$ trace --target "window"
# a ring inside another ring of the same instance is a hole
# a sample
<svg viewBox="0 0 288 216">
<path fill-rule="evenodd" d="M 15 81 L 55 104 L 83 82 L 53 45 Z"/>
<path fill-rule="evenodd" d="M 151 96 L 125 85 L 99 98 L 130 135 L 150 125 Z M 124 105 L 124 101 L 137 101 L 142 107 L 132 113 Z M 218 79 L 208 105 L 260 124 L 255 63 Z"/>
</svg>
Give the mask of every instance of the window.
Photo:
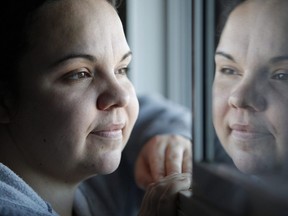
<svg viewBox="0 0 288 216">
<path fill-rule="evenodd" d="M 218 23 L 223 21 L 221 19 L 223 8 L 226 4 L 238 3 L 236 0 L 223 1 L 199 0 L 193 0 L 192 8 L 193 20 L 193 44 L 194 48 L 193 57 L 193 117 L 193 140 L 194 144 L 193 181 L 192 190 L 180 194 L 179 209 L 179 215 L 184 216 L 197 215 L 206 216 L 225 215 L 229 216 L 233 215 L 286 215 L 288 210 L 287 203 L 287 187 L 278 187 L 274 184 L 264 184 L 254 180 L 252 176 L 245 175 L 236 169 L 230 161 L 223 163 L 217 160 L 217 157 L 215 133 L 212 125 L 211 106 L 212 99 L 211 92 L 212 82 L 214 74 L 214 56 L 215 46 L 218 41 Z"/>
<path fill-rule="evenodd" d="M 183 0 L 179 1 L 171 0 L 146 0 L 144 1 L 126 0 L 127 10 L 127 15 L 129 18 L 127 21 L 127 37 L 134 56 L 131 67 L 131 78 L 135 86 L 136 90 L 139 94 L 160 94 L 172 100 L 190 108 L 192 99 L 191 94 L 191 55 L 192 51 L 191 42 L 191 0 Z"/>
<path fill-rule="evenodd" d="M 193 170 L 193 185 L 192 190 L 181 193 L 179 203 L 179 216 L 206 215 L 225 215 L 229 216 L 244 215 L 285 215 L 288 209 L 288 189 L 275 187 L 275 185 L 263 185 L 240 172 L 234 166 L 231 160 L 225 153 L 217 141 L 212 122 L 211 108 L 212 104 L 211 88 L 214 76 L 214 57 L 215 47 L 219 39 L 219 27 L 223 20 L 223 13 L 226 5 L 237 3 L 242 0 L 148 0 L 142 1 L 126 0 L 127 12 L 129 19 L 127 19 L 126 31 L 134 56 L 131 78 L 139 94 L 161 94 L 170 99 L 191 108 L 193 113 L 193 151 L 194 155 Z"/>
</svg>

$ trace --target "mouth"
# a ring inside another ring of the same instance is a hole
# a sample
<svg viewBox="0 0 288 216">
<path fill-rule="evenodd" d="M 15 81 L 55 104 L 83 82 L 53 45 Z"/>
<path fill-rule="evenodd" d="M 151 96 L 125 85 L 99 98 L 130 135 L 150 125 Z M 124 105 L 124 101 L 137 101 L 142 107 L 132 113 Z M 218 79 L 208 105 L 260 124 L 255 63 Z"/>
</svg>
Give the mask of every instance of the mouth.
<svg viewBox="0 0 288 216">
<path fill-rule="evenodd" d="M 90 134 L 103 138 L 110 139 L 122 139 L 123 135 L 123 129 L 125 125 L 123 124 L 111 124 L 113 125 L 105 126 L 100 126 L 94 129 Z"/>
<path fill-rule="evenodd" d="M 271 136 L 271 134 L 264 130 L 258 129 L 258 127 L 253 127 L 249 125 L 243 125 L 235 124 L 230 127 L 231 133 L 232 136 L 237 139 L 242 140 L 255 140 L 265 138 L 267 138 L 267 136 Z"/>
<path fill-rule="evenodd" d="M 252 140 L 256 139 L 263 138 L 263 136 L 267 136 L 269 134 L 265 134 L 256 132 L 243 131 L 237 130 L 232 130 L 231 135 L 235 138 L 242 140 Z"/>
</svg>

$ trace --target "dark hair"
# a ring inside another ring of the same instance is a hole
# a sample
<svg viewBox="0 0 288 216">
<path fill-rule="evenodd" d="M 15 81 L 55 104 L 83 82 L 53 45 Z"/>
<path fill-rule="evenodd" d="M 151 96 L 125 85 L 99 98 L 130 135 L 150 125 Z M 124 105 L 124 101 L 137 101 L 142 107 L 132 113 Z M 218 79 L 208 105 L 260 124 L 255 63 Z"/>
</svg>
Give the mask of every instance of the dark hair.
<svg viewBox="0 0 288 216">
<path fill-rule="evenodd" d="M 17 82 L 16 76 L 18 68 L 18 64 L 21 57 L 25 51 L 27 44 L 27 36 L 26 29 L 30 19 L 34 11 L 47 1 L 45 0 L 32 0 L 28 1 L 8 1 L 4 9 L 0 12 L 0 23 L 2 31 L 1 33 L 0 48 L 2 52 L 1 60 L 0 83 L 1 87 L 1 91 L 4 85 L 10 89 L 14 89 L 15 82 Z"/>
<path fill-rule="evenodd" d="M 246 0 L 222 0 L 218 6 L 218 11 L 220 11 L 219 16 L 217 23 L 216 30 L 216 43 L 218 43 L 219 39 L 224 27 L 225 27 L 226 22 L 229 16 L 234 9 L 245 1 Z"/>
<path fill-rule="evenodd" d="M 0 75 L 0 97 L 3 96 L 3 89 L 9 89 L 12 93 L 16 93 L 19 80 L 17 80 L 17 75 L 19 63 L 20 59 L 27 50 L 29 48 L 28 33 L 29 26 L 33 23 L 34 16 L 37 10 L 45 4 L 62 0 L 24 0 L 20 1 L 13 0 L 7 1 L 6 5 L 2 9 L 0 16 L 1 35 L 0 38 L 0 47 L 2 54 L 0 62 L 1 66 Z M 116 0 L 105 0 L 115 7 L 120 3 Z"/>
</svg>

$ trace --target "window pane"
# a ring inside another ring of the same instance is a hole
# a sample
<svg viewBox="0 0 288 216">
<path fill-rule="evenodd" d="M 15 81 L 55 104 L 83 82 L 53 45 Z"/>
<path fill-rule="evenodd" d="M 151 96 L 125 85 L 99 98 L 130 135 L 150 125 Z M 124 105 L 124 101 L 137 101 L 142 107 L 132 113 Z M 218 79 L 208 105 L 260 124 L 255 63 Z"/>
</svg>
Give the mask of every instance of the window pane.
<svg viewBox="0 0 288 216">
<path fill-rule="evenodd" d="M 277 20 L 271 12 L 277 8 L 281 12 L 281 7 L 270 3 L 269 9 L 261 7 L 270 1 L 249 1 L 250 4 L 259 3 L 258 7 L 250 8 L 237 13 L 234 19 L 225 30 L 225 36 L 221 37 L 220 46 L 218 44 L 222 26 L 229 11 L 240 1 L 236 0 L 207 1 L 193 0 L 193 43 L 194 47 L 193 58 L 193 129 L 194 149 L 193 188 L 190 203 L 192 213 L 208 213 L 212 209 L 220 211 L 219 215 L 225 212 L 229 215 L 271 215 L 275 214 L 284 215 L 287 211 L 287 172 L 285 168 L 288 160 L 286 151 L 287 139 L 280 136 L 281 144 L 272 139 L 280 137 L 271 131 L 276 129 L 269 123 L 274 122 L 286 132 L 285 111 L 284 107 L 287 100 L 285 88 L 279 83 L 268 91 L 267 90 L 272 84 L 271 77 L 279 81 L 279 74 L 271 76 L 268 70 L 275 72 L 271 68 L 272 61 L 263 59 L 263 56 L 268 56 L 278 48 L 277 56 L 281 53 L 286 55 L 287 49 L 281 49 L 286 43 L 280 44 L 278 39 L 284 35 L 288 20 L 285 12 L 282 18 L 276 13 Z M 271 106 L 278 109 L 280 113 L 265 116 L 266 102 L 268 98 Z M 281 101 L 272 99 L 273 92 L 276 88 Z M 286 80 L 285 76 L 281 68 L 280 79 Z M 254 16 L 256 13 L 260 16 L 250 20 L 245 18 Z M 284 5 L 285 1 L 280 0 L 276 3 Z M 213 61 L 217 46 L 216 63 Z M 264 62 L 269 62 L 269 66 L 262 66 Z M 271 42 L 267 35 L 273 35 Z M 217 138 L 216 134 L 220 137 L 221 143 Z M 272 30 L 266 30 L 268 25 Z M 262 57 L 261 61 L 255 57 Z M 215 134 L 214 125 L 218 133 Z M 251 76 L 246 76 L 249 71 Z M 285 26 L 280 24 L 284 21 Z M 280 120 L 282 125 L 277 124 Z M 266 12 L 265 16 L 260 14 Z M 265 34 L 261 33 L 265 29 Z M 246 35 L 244 31 L 249 31 Z M 270 80 L 265 83 L 265 79 Z"/>
</svg>

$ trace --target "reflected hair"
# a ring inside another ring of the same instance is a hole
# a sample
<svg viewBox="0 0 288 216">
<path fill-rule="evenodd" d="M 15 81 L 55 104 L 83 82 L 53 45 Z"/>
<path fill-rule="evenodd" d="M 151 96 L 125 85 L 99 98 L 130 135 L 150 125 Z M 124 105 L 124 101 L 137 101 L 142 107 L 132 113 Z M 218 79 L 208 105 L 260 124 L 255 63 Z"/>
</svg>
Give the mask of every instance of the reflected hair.
<svg viewBox="0 0 288 216">
<path fill-rule="evenodd" d="M 221 4 L 220 7 L 221 8 L 220 12 L 220 16 L 219 21 L 216 27 L 216 40 L 218 41 L 225 26 L 227 20 L 234 9 L 244 2 L 249 0 L 227 0 L 225 1 L 221 1 L 220 4 Z"/>
</svg>

